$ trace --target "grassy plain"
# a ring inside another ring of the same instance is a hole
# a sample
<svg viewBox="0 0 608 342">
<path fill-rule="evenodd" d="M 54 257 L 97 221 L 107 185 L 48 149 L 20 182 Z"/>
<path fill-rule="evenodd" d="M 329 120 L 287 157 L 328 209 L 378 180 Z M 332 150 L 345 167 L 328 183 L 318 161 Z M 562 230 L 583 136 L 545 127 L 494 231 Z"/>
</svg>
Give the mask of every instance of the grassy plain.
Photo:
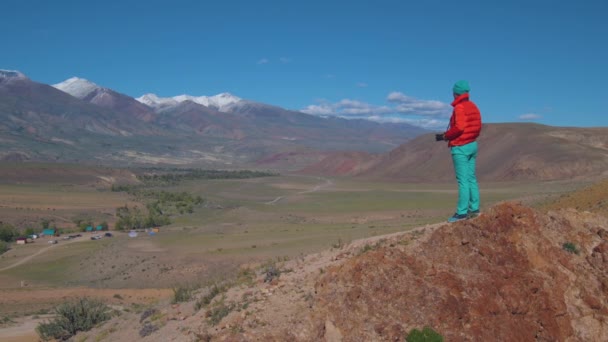
<svg viewBox="0 0 608 342">
<path fill-rule="evenodd" d="M 282 260 L 338 246 L 356 239 L 390 233 L 445 220 L 453 212 L 457 197 L 456 184 L 411 184 L 367 182 L 348 179 L 285 175 L 284 176 L 237 180 L 198 180 L 157 188 L 164 191 L 186 192 L 203 197 L 206 202 L 192 213 L 174 217 L 171 225 L 161 228 L 161 232 L 154 237 L 143 234 L 133 240 L 123 234 L 93 242 L 86 236 L 83 242 L 64 243 L 48 248 L 45 240 L 24 246 L 15 246 L 0 257 L 0 271 L 45 248 L 48 249 L 20 265 L 0 272 L 0 291 L 14 290 L 24 280 L 30 288 L 92 287 L 97 288 L 170 288 L 179 284 L 201 284 L 230 276 L 242 263 L 251 265 L 271 260 Z M 100 218 L 111 218 L 115 208 L 126 203 L 135 204 L 134 199 L 124 193 L 118 193 L 94 186 L 57 184 L 0 184 L 0 212 L 8 218 L 41 218 L 55 217 L 57 226 L 68 225 L 73 216 L 85 214 Z M 518 199 L 534 205 L 583 185 L 556 182 L 552 183 L 507 183 L 481 184 L 482 209 L 500 201 Z"/>
</svg>

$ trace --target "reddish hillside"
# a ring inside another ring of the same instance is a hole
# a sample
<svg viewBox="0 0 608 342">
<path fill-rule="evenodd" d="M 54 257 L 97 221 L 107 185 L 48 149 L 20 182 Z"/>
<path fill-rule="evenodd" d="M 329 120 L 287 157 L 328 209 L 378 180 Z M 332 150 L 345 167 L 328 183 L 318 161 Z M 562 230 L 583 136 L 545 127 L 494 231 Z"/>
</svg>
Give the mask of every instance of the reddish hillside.
<svg viewBox="0 0 608 342">
<path fill-rule="evenodd" d="M 535 180 L 584 179 L 603 175 L 608 169 L 608 128 L 567 128 L 528 124 L 516 123 L 512 124 L 486 124 L 479 140 L 479 152 L 477 168 L 478 179 L 488 181 Z M 371 167 L 361 169 L 357 176 L 374 179 L 408 181 L 450 181 L 454 179 L 452 161 L 447 144 L 443 142 L 435 142 L 433 134 L 425 134 L 406 143 L 377 159 L 370 158 L 367 163 Z M 330 174 L 346 161 L 343 159 L 329 157 L 319 164 L 309 167 L 306 171 Z M 354 162 L 365 165 L 363 161 L 352 158 Z"/>
<path fill-rule="evenodd" d="M 309 166 L 300 171 L 300 172 L 308 174 L 318 174 L 338 176 L 355 175 L 363 171 L 368 169 L 376 163 L 377 163 L 381 156 L 363 152 L 336 152 L 334 153 L 330 153 L 318 163 Z"/>
</svg>

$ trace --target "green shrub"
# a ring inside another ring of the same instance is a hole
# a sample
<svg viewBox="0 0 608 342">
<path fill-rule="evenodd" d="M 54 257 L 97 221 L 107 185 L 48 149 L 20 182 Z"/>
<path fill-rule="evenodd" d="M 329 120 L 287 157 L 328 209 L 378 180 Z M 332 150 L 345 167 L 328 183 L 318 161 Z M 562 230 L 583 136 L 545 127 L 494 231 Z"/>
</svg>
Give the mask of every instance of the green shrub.
<svg viewBox="0 0 608 342">
<path fill-rule="evenodd" d="M 443 342 L 444 340 L 442 336 L 430 327 L 424 327 L 422 331 L 416 329 L 412 329 L 406 338 L 406 342 Z"/>
<path fill-rule="evenodd" d="M 2 254 L 9 250 L 9 244 L 6 242 L 0 240 L 0 254 Z"/>
<path fill-rule="evenodd" d="M 579 255 L 579 251 L 574 243 L 570 242 L 567 242 L 562 245 L 562 248 L 568 252 Z"/>
<path fill-rule="evenodd" d="M 210 324 L 215 325 L 216 325 L 233 310 L 233 307 L 231 306 L 226 305 L 225 303 L 221 302 L 218 306 L 210 310 L 205 314 L 208 318 Z"/>
<path fill-rule="evenodd" d="M 173 304 L 182 302 L 186 302 L 190 300 L 192 297 L 193 288 L 188 287 L 179 286 L 174 288 L 173 289 L 174 294 L 172 302 Z"/>
<path fill-rule="evenodd" d="M 19 236 L 19 232 L 11 225 L 7 223 L 4 223 L 0 222 L 0 241 L 9 242 L 13 241 L 15 239 Z"/>
<path fill-rule="evenodd" d="M 36 327 L 36 331 L 42 340 L 46 341 L 51 339 L 62 340 L 66 340 L 80 331 L 87 331 L 91 329 L 96 325 L 111 318 L 110 308 L 98 300 L 85 298 L 81 298 L 71 302 L 62 304 L 55 308 L 55 316 L 51 321 L 41 323 Z"/>
<path fill-rule="evenodd" d="M 208 294 L 202 297 L 198 300 L 196 302 L 194 307 L 196 311 L 198 311 L 202 308 L 210 304 L 213 299 L 219 294 L 226 291 L 226 288 L 223 286 L 218 286 L 216 283 L 210 290 Z"/>
</svg>

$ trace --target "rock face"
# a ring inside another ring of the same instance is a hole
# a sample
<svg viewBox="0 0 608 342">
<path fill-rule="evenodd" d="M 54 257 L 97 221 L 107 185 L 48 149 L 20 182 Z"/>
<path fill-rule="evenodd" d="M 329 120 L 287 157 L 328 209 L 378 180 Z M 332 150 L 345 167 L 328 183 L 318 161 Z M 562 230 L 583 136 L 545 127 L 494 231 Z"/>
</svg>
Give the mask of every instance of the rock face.
<svg viewBox="0 0 608 342">
<path fill-rule="evenodd" d="M 319 338 L 334 336 L 339 332 L 343 341 L 400 341 L 411 329 L 431 326 L 449 341 L 521 341 L 608 340 L 608 233 L 606 219 L 594 215 L 569 211 L 544 215 L 519 205 L 503 204 L 494 208 L 479 218 L 441 227 L 411 246 L 407 238 L 367 252 L 327 271 L 315 284 L 317 294 L 311 320 L 316 330 L 313 335 Z M 562 245 L 569 242 L 577 249 L 569 251 Z M 331 332 L 326 329 L 330 321 Z"/>
</svg>

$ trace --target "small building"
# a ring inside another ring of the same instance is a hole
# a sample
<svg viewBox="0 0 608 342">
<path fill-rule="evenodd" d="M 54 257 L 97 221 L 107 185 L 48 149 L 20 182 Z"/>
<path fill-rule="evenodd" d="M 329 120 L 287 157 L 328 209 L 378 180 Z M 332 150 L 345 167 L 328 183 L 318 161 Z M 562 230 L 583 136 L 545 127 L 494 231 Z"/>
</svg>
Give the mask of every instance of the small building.
<svg viewBox="0 0 608 342">
<path fill-rule="evenodd" d="M 44 229 L 42 234 L 46 236 L 55 236 L 57 232 L 58 231 L 54 228 L 46 228 L 48 229 Z"/>
<path fill-rule="evenodd" d="M 28 242 L 26 237 L 20 237 L 16 239 L 16 243 L 19 245 L 23 245 L 27 243 Z"/>
<path fill-rule="evenodd" d="M 96 231 L 102 231 L 103 229 L 104 228 L 100 225 L 99 225 L 97 226 L 96 227 Z"/>
<path fill-rule="evenodd" d="M 160 229 L 157 227 L 153 228 L 152 227 L 152 232 L 157 233 L 159 233 Z"/>
<path fill-rule="evenodd" d="M 91 226 L 87 226 L 85 230 L 87 231 L 85 232 L 93 232 L 93 227 Z"/>
</svg>

